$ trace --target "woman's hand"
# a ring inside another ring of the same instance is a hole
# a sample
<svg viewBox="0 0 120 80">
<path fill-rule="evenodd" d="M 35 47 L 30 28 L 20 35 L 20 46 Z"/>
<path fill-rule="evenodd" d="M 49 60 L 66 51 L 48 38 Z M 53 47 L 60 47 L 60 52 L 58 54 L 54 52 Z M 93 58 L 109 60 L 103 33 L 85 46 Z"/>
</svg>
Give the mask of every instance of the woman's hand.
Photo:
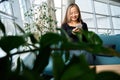
<svg viewBox="0 0 120 80">
<path fill-rule="evenodd" d="M 72 31 L 73 34 L 77 33 L 81 31 L 81 28 L 75 27 Z"/>
</svg>

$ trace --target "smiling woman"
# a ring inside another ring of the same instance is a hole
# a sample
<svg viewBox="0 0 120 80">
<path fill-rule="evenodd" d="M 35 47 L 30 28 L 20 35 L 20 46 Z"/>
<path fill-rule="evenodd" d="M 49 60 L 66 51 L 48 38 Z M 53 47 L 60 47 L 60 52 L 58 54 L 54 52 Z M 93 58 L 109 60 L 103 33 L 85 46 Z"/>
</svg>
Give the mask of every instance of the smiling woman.
<svg viewBox="0 0 120 80">
<path fill-rule="evenodd" d="M 79 44 L 81 43 L 77 43 L 80 41 L 77 34 L 78 33 L 83 34 L 81 32 L 83 31 L 81 30 L 88 31 L 88 28 L 86 23 L 82 20 L 80 10 L 77 4 L 73 3 L 69 5 L 66 12 L 64 20 L 62 24 L 62 27 L 61 28 L 67 33 L 70 38 L 72 42 Z M 89 64 L 93 64 L 93 58 L 91 54 L 85 51 L 81 50 L 71 50 L 70 53 L 71 56 L 74 55 L 84 54 L 85 55 L 87 60 L 89 63 Z M 82 35 L 82 41 L 86 43 L 87 42 L 86 38 Z"/>
<path fill-rule="evenodd" d="M 78 40 L 77 35 L 73 35 L 76 33 L 81 31 L 81 29 L 87 31 L 88 31 L 88 28 L 86 23 L 82 20 L 80 10 L 78 6 L 76 6 L 78 5 L 73 3 L 69 5 L 66 12 L 64 20 L 62 24 L 62 27 L 61 28 L 66 31 L 66 32 L 69 36 L 73 42 L 77 42 Z M 79 27 L 82 27 L 80 28 L 78 28 L 78 27 L 79 24 Z"/>
</svg>

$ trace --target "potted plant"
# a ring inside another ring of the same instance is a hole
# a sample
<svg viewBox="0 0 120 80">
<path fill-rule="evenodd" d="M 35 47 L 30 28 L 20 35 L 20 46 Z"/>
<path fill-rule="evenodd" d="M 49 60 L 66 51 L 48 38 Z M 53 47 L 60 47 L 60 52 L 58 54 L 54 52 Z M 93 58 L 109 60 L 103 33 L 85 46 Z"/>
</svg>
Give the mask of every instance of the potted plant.
<svg viewBox="0 0 120 80">
<path fill-rule="evenodd" d="M 106 48 L 102 46 L 102 41 L 99 37 L 98 35 L 93 32 L 90 31 L 86 32 L 83 31 L 83 35 L 85 35 L 86 39 L 90 41 L 87 43 L 82 42 L 81 39 L 81 34 L 78 34 L 80 40 L 79 43 L 81 44 L 75 44 L 70 41 L 68 36 L 64 32 L 62 29 L 58 29 L 64 33 L 64 36 L 61 35 L 57 33 L 49 32 L 48 32 L 40 37 L 39 41 L 36 42 L 32 41 L 36 39 L 34 37 L 30 38 L 31 42 L 32 43 L 28 43 L 27 38 L 29 38 L 31 34 L 25 33 L 24 34 L 24 30 L 22 30 L 19 28 L 23 33 L 23 35 L 18 35 L 12 36 L 6 35 L 5 27 L 3 23 L 0 20 L 0 28 L 4 35 L 4 36 L 1 37 L 0 41 L 0 45 L 1 49 L 7 54 L 5 56 L 0 58 L 0 79 L 3 80 L 26 80 L 50 80 L 51 78 L 55 80 L 75 80 L 73 79 L 80 80 L 109 80 L 118 80 L 120 79 L 120 75 L 114 72 L 110 71 L 106 71 L 98 73 L 96 73 L 96 67 L 90 68 L 89 65 L 85 59 L 84 55 L 74 56 L 71 58 L 69 58 L 69 50 L 74 50 L 76 49 L 85 50 L 93 54 L 103 54 L 115 56 L 120 56 L 117 52 L 110 48 Z M 13 58 L 12 57 L 18 54 L 26 54 L 26 52 L 30 52 L 30 54 L 34 54 L 36 57 L 35 61 L 34 59 L 33 62 L 33 67 L 31 68 L 27 67 L 22 60 L 23 59 L 18 58 L 17 63 L 17 65 L 15 69 L 12 69 L 12 62 Z M 53 64 L 53 75 L 51 76 L 44 74 L 44 70 L 48 64 L 50 56 L 52 58 Z M 12 53 L 12 52 L 10 51 L 14 49 L 17 49 L 17 51 Z M 25 47 L 29 48 L 27 49 L 20 49 L 20 47 L 24 48 Z M 19 27 L 18 24 L 17 27 Z M 36 45 L 37 43 L 37 47 Z"/>
<path fill-rule="evenodd" d="M 24 22 L 25 26 L 25 32 L 30 33 L 37 34 L 38 38 L 39 37 L 47 32 L 56 32 L 57 20 L 56 22 L 55 15 L 55 11 L 56 11 L 53 7 L 49 6 L 46 2 L 43 2 L 39 5 L 37 5 L 33 4 L 31 8 L 26 12 L 25 11 L 24 17 L 25 15 L 26 22 Z"/>
</svg>

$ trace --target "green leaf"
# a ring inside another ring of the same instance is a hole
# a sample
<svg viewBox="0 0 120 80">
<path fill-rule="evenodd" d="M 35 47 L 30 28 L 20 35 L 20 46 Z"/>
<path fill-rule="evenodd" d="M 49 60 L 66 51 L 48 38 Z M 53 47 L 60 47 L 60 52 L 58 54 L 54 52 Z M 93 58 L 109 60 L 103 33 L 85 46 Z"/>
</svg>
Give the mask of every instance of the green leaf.
<svg viewBox="0 0 120 80">
<path fill-rule="evenodd" d="M 84 68 L 80 68 L 80 65 L 78 64 L 74 64 L 72 65 L 66 70 L 61 78 L 61 80 L 95 80 L 95 76 L 94 75 L 92 72 L 93 71 L 88 70 L 90 71 L 86 71 Z"/>
<path fill-rule="evenodd" d="M 22 65 L 20 57 L 18 57 L 17 62 L 17 66 L 15 70 L 16 74 L 19 74 L 21 71 Z"/>
<path fill-rule="evenodd" d="M 52 54 L 53 64 L 53 75 L 55 80 L 60 80 L 60 78 L 64 70 L 65 65 L 63 59 L 62 60 L 62 55 L 60 53 L 56 52 Z"/>
<path fill-rule="evenodd" d="M 29 35 L 32 43 L 37 43 L 38 42 L 34 35 L 35 34 L 31 34 Z"/>
<path fill-rule="evenodd" d="M 0 28 L 2 31 L 5 37 L 6 33 L 5 26 L 4 25 L 1 21 L 0 19 Z"/>
<path fill-rule="evenodd" d="M 63 52 L 65 56 L 64 59 L 65 57 L 65 62 L 69 61 L 70 56 L 70 52 L 68 51 L 64 51 L 66 52 Z"/>
<path fill-rule="evenodd" d="M 120 57 L 120 52 L 118 52 L 111 48 L 101 47 L 99 51 L 99 53 L 96 53 L 100 55 L 111 56 L 115 56 Z"/>
<path fill-rule="evenodd" d="M 39 55 L 37 55 L 37 57 L 34 63 L 34 65 L 33 70 L 39 73 L 43 73 L 42 72 L 47 65 L 49 61 L 49 59 L 51 52 L 51 48 L 49 48 L 55 44 L 58 44 L 56 45 L 60 46 L 58 45 L 60 41 L 62 41 L 60 42 L 64 41 L 64 38 L 60 35 L 55 33 L 49 32 L 47 33 L 46 34 L 41 36 L 40 43 Z M 44 64 L 43 62 L 44 60 Z"/>
<path fill-rule="evenodd" d="M 60 31 L 62 36 L 68 41 L 71 41 L 70 37 L 68 35 L 65 31 L 64 29 L 60 28 L 55 28 Z"/>
<path fill-rule="evenodd" d="M 101 39 L 97 34 L 92 31 L 82 31 L 82 33 L 85 37 L 86 38 L 88 43 L 96 45 L 102 45 L 103 43 Z"/>
<path fill-rule="evenodd" d="M 0 41 L 0 46 L 5 52 L 9 53 L 10 51 L 11 50 L 15 48 L 17 48 L 21 45 L 25 44 L 25 41 L 23 37 L 21 36 L 5 36 L 7 37 L 2 37 Z"/>
<path fill-rule="evenodd" d="M 81 68 L 86 68 L 84 69 L 89 70 L 89 67 L 87 66 L 89 66 L 86 60 L 85 55 L 82 54 L 78 56 L 72 55 L 74 56 L 70 59 L 70 63 L 67 65 L 70 66 L 72 64 L 79 64 Z"/>
<path fill-rule="evenodd" d="M 40 42 L 40 46 L 39 53 L 37 56 L 36 60 L 35 60 L 33 69 L 35 72 L 42 73 L 44 69 L 47 65 L 49 61 L 49 59 L 51 52 L 51 48 L 50 47 L 51 45 L 59 43 L 60 40 L 62 40 L 62 38 L 59 34 L 53 33 L 46 33 L 46 34 L 41 36 Z M 43 62 L 44 60 L 44 64 Z"/>
<path fill-rule="evenodd" d="M 2 80 L 6 80 L 6 79 L 9 75 L 9 74 L 11 71 L 11 61 L 8 56 L 6 56 L 1 58 L 0 59 L 0 79 Z"/>
<path fill-rule="evenodd" d="M 71 59 L 69 64 L 67 65 L 61 78 L 61 80 L 95 80 L 95 75 L 94 71 L 90 69 L 87 62 L 86 61 L 84 56 L 82 55 L 78 56 L 80 57 L 75 56 L 74 55 L 72 59 Z"/>
<path fill-rule="evenodd" d="M 11 73 L 7 78 L 6 80 L 45 80 L 41 78 L 39 74 L 39 77 L 38 74 L 36 74 L 30 70 L 24 70 L 24 71 L 19 74 L 18 74 L 15 72 L 14 71 L 12 72 Z"/>
<path fill-rule="evenodd" d="M 120 75 L 114 72 L 110 71 L 105 71 L 98 73 L 96 77 L 96 80 L 98 79 L 101 80 L 120 80 Z"/>
<path fill-rule="evenodd" d="M 49 59 L 51 52 L 50 46 L 45 46 L 43 49 L 43 47 L 39 49 L 39 53 L 40 54 L 36 55 L 36 60 L 34 61 L 33 68 L 32 70 L 37 73 L 41 74 L 44 70 L 47 65 L 48 65 Z"/>
<path fill-rule="evenodd" d="M 45 46 L 59 43 L 61 41 L 65 41 L 65 37 L 64 39 L 61 35 L 55 33 L 49 32 L 45 34 L 46 35 L 41 36 L 40 43 L 41 46 Z"/>
<path fill-rule="evenodd" d="M 64 42 L 61 44 L 61 48 L 65 50 L 85 50 L 87 47 L 85 43 L 76 43 L 68 42 Z"/>
</svg>

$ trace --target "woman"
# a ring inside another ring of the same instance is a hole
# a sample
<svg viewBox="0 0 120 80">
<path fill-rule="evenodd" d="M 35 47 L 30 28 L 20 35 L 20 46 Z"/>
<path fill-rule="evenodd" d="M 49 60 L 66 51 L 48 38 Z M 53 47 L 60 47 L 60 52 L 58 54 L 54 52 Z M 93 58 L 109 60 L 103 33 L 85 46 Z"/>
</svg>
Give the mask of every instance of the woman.
<svg viewBox="0 0 120 80">
<path fill-rule="evenodd" d="M 77 32 L 81 32 L 79 31 L 84 30 L 88 31 L 88 28 L 86 23 L 84 22 L 83 21 L 81 17 L 80 9 L 79 8 L 77 4 L 72 3 L 72 4 L 69 5 L 66 12 L 64 20 L 62 24 L 62 29 L 65 30 L 65 31 L 71 39 L 71 41 L 76 42 L 80 41 L 79 40 L 76 34 L 75 36 L 76 31 Z M 70 51 L 71 57 L 73 55 L 77 55 L 84 54 L 89 64 L 92 64 L 93 60 L 93 58 L 91 54 L 83 50 L 72 50 Z M 83 39 L 82 40 L 86 42 L 86 40 L 84 36 L 83 35 Z"/>
<path fill-rule="evenodd" d="M 84 22 L 83 21 L 81 17 L 80 9 L 79 8 L 77 4 L 72 3 L 72 4 L 69 5 L 66 12 L 64 20 L 62 24 L 62 29 L 64 29 L 73 42 L 77 42 L 78 41 L 78 37 L 74 34 L 77 32 L 80 32 L 81 29 L 88 31 L 88 28 L 86 23 Z M 84 38 L 83 40 L 85 40 Z"/>
</svg>

